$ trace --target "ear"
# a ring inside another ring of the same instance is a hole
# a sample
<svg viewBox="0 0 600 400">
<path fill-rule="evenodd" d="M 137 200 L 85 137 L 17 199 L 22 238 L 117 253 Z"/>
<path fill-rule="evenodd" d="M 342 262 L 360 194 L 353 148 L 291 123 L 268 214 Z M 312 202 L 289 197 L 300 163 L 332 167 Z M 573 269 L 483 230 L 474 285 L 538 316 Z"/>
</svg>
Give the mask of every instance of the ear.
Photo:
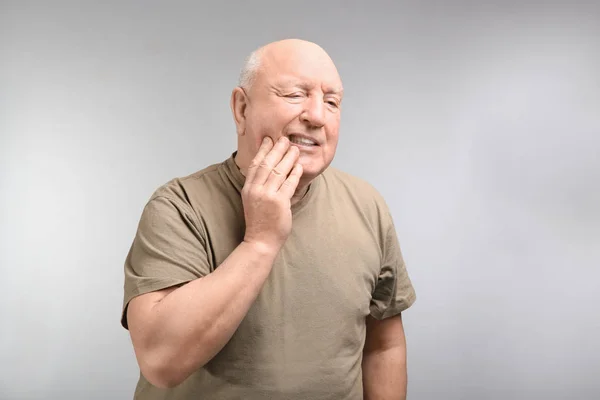
<svg viewBox="0 0 600 400">
<path fill-rule="evenodd" d="M 248 103 L 248 99 L 243 89 L 239 87 L 235 87 L 232 92 L 230 103 L 231 110 L 233 115 L 236 126 L 237 134 L 242 137 L 245 133 L 246 117 L 246 112 Z"/>
</svg>

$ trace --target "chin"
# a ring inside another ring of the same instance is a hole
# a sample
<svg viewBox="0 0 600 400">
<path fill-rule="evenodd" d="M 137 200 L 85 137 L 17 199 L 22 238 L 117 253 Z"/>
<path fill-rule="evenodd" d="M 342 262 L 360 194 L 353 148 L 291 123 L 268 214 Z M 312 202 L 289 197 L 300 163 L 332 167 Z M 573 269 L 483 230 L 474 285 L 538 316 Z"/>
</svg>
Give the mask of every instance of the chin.
<svg viewBox="0 0 600 400">
<path fill-rule="evenodd" d="M 308 178 L 311 180 L 315 178 L 323 172 L 331 162 L 326 163 L 322 156 L 311 155 L 305 154 L 301 154 L 298 162 L 302 165 L 303 169 L 303 174 L 304 178 Z"/>
<path fill-rule="evenodd" d="M 303 178 L 308 178 L 311 180 L 315 178 L 323 172 L 325 168 L 321 165 L 322 166 L 317 166 L 311 163 L 305 164 L 301 162 L 301 164 L 303 168 Z"/>
</svg>

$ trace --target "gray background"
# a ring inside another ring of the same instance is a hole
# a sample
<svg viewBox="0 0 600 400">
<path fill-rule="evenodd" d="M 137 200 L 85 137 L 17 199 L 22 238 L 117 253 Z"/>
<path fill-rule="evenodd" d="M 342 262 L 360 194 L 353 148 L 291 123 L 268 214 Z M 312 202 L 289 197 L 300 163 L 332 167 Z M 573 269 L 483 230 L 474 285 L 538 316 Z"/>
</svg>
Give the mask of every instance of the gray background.
<svg viewBox="0 0 600 400">
<path fill-rule="evenodd" d="M 336 61 L 346 88 L 340 143 L 334 165 L 371 181 L 388 199 L 419 300 L 404 316 L 409 350 L 410 399 L 600 399 L 600 11 L 597 2 L 402 2 L 223 2 L 219 3 L 150 1 L 0 2 L 0 399 L 130 399 L 138 373 L 128 334 L 119 325 L 123 285 L 122 266 L 144 204 L 155 188 L 174 177 L 185 175 L 229 156 L 237 143 L 228 101 L 244 57 L 253 49 L 272 40 L 295 36 L 320 43 Z"/>
</svg>

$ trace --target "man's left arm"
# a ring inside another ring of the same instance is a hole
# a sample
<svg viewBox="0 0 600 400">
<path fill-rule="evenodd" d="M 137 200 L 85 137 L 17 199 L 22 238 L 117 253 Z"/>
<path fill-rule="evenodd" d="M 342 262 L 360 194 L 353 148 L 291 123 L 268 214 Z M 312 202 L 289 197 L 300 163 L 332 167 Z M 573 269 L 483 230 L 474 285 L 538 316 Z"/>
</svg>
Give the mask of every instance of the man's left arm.
<svg viewBox="0 0 600 400">
<path fill-rule="evenodd" d="M 406 400 L 407 383 L 406 343 L 401 314 L 380 320 L 368 316 L 366 321 L 367 331 L 362 363 L 364 400 Z"/>
</svg>

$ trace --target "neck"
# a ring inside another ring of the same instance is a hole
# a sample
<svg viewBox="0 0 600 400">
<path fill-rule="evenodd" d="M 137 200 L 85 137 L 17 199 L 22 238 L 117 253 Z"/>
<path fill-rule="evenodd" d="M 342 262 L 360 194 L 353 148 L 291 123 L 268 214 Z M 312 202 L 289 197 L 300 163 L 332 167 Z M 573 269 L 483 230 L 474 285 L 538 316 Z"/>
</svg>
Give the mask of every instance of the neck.
<svg viewBox="0 0 600 400">
<path fill-rule="evenodd" d="M 301 180 L 298 185 L 294 194 L 291 199 L 291 204 L 293 205 L 295 204 L 303 198 L 306 194 L 308 190 L 310 183 L 311 182 L 304 182 Z"/>
</svg>

